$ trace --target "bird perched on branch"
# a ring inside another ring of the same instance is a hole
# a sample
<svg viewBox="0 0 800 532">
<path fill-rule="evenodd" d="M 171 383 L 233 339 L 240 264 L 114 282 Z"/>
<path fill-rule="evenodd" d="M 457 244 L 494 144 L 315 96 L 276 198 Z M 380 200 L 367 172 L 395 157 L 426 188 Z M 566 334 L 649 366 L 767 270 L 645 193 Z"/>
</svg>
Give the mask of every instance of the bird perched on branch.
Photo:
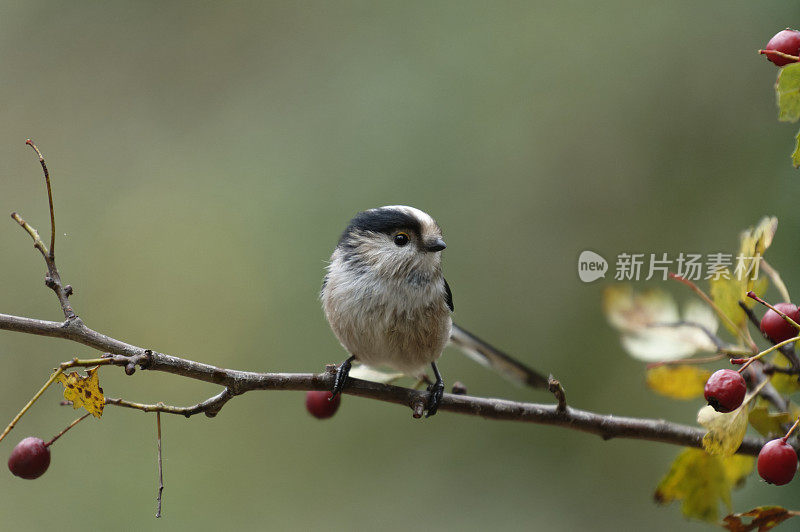
<svg viewBox="0 0 800 532">
<path fill-rule="evenodd" d="M 477 361 L 494 368 L 514 380 L 537 387 L 547 387 L 547 379 L 452 323 L 451 313 L 454 309 L 452 293 L 442 273 L 441 253 L 446 247 L 440 227 L 430 215 L 413 207 L 395 205 L 366 210 L 357 214 L 344 230 L 332 255 L 321 291 L 321 299 L 325 315 L 334 333 L 350 355 L 337 369 L 332 391 L 334 396 L 342 391 L 354 359 L 371 367 L 386 366 L 412 376 L 421 377 L 429 364 L 436 380 L 428 387 L 427 418 L 435 414 L 443 397 L 444 383 L 436 363 L 449 340 Z"/>
</svg>

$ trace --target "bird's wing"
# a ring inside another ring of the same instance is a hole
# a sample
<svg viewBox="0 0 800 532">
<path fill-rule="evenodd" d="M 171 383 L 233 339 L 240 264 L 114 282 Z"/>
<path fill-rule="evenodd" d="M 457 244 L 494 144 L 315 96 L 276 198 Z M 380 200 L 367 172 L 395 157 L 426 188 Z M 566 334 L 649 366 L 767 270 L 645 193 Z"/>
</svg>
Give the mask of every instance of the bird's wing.
<svg viewBox="0 0 800 532">
<path fill-rule="evenodd" d="M 504 377 L 513 382 L 537 388 L 548 388 L 548 379 L 538 372 L 487 343 L 457 325 L 453 323 L 450 341 L 466 355 L 477 362 L 494 370 Z M 447 294 L 451 294 L 446 284 Z"/>
<path fill-rule="evenodd" d="M 454 310 L 454 306 L 453 302 L 452 293 L 448 283 L 445 278 L 444 280 L 445 296 L 445 300 L 447 305 L 451 312 L 455 311 Z"/>
</svg>

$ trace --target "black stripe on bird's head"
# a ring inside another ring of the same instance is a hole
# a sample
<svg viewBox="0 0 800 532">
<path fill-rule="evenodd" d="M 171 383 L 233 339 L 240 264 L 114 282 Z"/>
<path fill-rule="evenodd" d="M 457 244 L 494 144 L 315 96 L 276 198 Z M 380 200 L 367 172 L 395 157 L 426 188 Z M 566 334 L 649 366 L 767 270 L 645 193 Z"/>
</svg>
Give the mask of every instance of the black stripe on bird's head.
<svg viewBox="0 0 800 532">
<path fill-rule="evenodd" d="M 395 243 L 400 247 L 404 246 L 403 235 L 408 236 L 408 242 L 414 242 L 420 251 L 429 252 L 441 251 L 446 247 L 438 224 L 426 213 L 412 207 L 398 205 L 381 207 L 368 210 L 359 213 L 351 219 L 339 240 L 338 246 L 346 250 L 352 250 L 359 245 L 365 235 L 372 234 L 382 234 L 392 238 L 396 238 Z"/>
</svg>

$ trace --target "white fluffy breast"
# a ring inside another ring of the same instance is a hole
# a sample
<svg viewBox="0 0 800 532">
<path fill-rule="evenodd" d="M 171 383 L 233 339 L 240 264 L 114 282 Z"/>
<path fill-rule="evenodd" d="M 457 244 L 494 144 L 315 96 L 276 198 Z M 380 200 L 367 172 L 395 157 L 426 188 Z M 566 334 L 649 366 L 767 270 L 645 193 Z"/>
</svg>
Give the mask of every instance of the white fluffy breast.
<svg viewBox="0 0 800 532">
<path fill-rule="evenodd" d="M 444 281 L 440 271 L 416 272 L 416 277 L 387 278 L 376 268 L 356 268 L 346 263 L 338 249 L 334 254 L 321 296 L 325 314 L 334 332 L 344 347 L 362 363 L 372 366 L 385 366 L 413 375 L 422 374 L 428 364 L 437 360 L 449 338 L 451 325 L 450 311 L 445 302 Z"/>
</svg>

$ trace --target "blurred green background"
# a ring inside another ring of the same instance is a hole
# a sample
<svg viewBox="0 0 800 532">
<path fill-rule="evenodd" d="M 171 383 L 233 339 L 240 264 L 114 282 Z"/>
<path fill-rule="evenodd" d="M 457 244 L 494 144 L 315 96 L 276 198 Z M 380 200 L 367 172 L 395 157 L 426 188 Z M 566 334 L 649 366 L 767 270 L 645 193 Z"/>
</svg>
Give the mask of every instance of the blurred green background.
<svg viewBox="0 0 800 532">
<path fill-rule="evenodd" d="M 739 230 L 772 213 L 782 221 L 769 256 L 795 294 L 800 288 L 797 194 L 800 174 L 789 165 L 795 127 L 777 123 L 773 87 L 777 70 L 756 53 L 777 30 L 799 23 L 800 10 L 786 2 L 476 2 L 29 2 L 0 3 L 0 214 L 17 210 L 46 235 L 47 210 L 40 168 L 24 139 L 31 137 L 41 146 L 53 173 L 58 225 L 57 255 L 65 281 L 75 286 L 74 306 L 90 327 L 133 343 L 223 366 L 248 370 L 316 371 L 345 357 L 320 311 L 317 295 L 326 261 L 348 217 L 365 208 L 404 202 L 430 212 L 446 231 L 445 269 L 456 303 L 456 321 L 563 382 L 572 406 L 608 413 L 693 422 L 701 401 L 677 402 L 654 396 L 643 387 L 643 365 L 624 354 L 600 311 L 603 281 L 583 285 L 576 276 L 576 256 L 589 248 L 612 260 L 619 252 L 733 252 Z M 87 420 L 54 446 L 52 468 L 36 482 L 0 474 L 0 521 L 6 530 L 94 529 L 463 530 L 705 530 L 708 526 L 683 520 L 678 505 L 656 507 L 651 493 L 680 448 L 649 442 L 610 441 L 564 429 L 477 419 L 445 413 L 421 422 L 398 406 L 346 396 L 337 417 L 321 423 L 306 414 L 301 392 L 253 392 L 230 402 L 217 418 L 163 418 L 165 465 L 164 519 L 155 521 L 155 417 L 109 407 L 101 421 Z M 0 418 L 11 419 L 59 361 L 93 352 L 68 342 L 4 332 L 0 334 Z M 58 320 L 59 306 L 42 282 L 45 267 L 24 233 L 8 218 L 0 226 L 0 312 Z M 191 404 L 219 391 L 215 387 L 163 375 L 105 369 L 100 374 L 106 394 L 139 401 Z M 463 381 L 474 394 L 550 403 L 549 394 L 516 388 L 448 349 L 439 365 L 448 383 Z M 51 390 L 2 445 L 2 457 L 27 434 L 48 438 L 77 416 Z M 773 489 L 752 476 L 732 500 L 737 511 L 773 502 L 797 509 L 798 484 Z"/>
</svg>

